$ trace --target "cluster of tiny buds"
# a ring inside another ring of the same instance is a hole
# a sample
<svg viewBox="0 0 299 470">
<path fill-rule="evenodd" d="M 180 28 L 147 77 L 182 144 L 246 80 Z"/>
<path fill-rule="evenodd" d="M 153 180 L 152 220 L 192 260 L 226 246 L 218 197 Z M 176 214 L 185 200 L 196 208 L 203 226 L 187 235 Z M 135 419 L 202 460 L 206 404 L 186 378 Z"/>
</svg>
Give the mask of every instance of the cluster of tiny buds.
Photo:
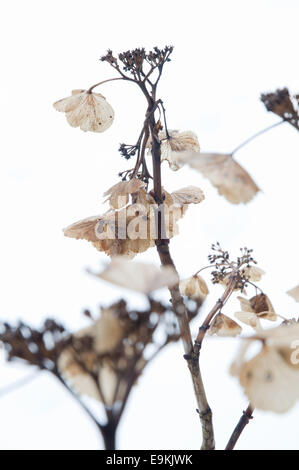
<svg viewBox="0 0 299 470">
<path fill-rule="evenodd" d="M 212 272 L 212 283 L 222 283 L 229 278 L 230 274 L 234 276 L 237 282 L 235 287 L 241 289 L 241 292 L 249 281 L 249 279 L 245 269 L 250 267 L 250 263 L 256 263 L 252 256 L 252 252 L 253 250 L 246 247 L 240 248 L 241 256 L 237 257 L 236 261 L 231 261 L 228 251 L 223 250 L 218 242 L 214 243 L 211 248 L 215 253 L 208 256 L 208 261 L 217 269 Z"/>
<path fill-rule="evenodd" d="M 155 47 L 151 51 L 147 52 L 144 48 L 138 48 L 120 53 L 117 59 L 113 54 L 111 50 L 108 50 L 107 54 L 101 57 L 100 61 L 105 61 L 116 68 L 119 68 L 118 59 L 122 62 L 124 71 L 129 72 L 133 74 L 137 73 L 143 75 L 143 66 L 145 62 L 153 69 L 162 66 L 166 62 L 170 61 L 169 55 L 173 52 L 173 46 L 167 46 L 162 49 Z"/>
<path fill-rule="evenodd" d="M 139 148 L 139 146 L 137 145 L 130 145 L 126 144 L 122 143 L 124 144 L 120 144 L 119 151 L 124 158 L 128 160 L 133 156 L 134 156 Z"/>
</svg>

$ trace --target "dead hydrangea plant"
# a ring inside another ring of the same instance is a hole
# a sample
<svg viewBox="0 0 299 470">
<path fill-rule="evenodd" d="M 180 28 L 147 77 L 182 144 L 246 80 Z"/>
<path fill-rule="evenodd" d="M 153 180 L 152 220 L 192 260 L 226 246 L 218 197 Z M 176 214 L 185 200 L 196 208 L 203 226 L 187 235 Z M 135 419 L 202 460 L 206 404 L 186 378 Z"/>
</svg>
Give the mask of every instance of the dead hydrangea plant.
<svg viewBox="0 0 299 470">
<path fill-rule="evenodd" d="M 164 104 L 158 93 L 158 87 L 164 68 L 171 59 L 173 46 L 148 50 L 138 48 L 115 55 L 110 49 L 100 60 L 113 69 L 117 76 L 99 82 L 86 89 L 73 90 L 71 95 L 54 103 L 54 108 L 65 115 L 69 124 L 86 132 L 102 133 L 110 128 L 114 119 L 114 110 L 103 95 L 93 90 L 107 82 L 118 81 L 134 83 L 145 98 L 146 108 L 143 122 L 135 144 L 122 143 L 119 148 L 120 155 L 134 164 L 131 168 L 119 173 L 119 179 L 112 187 L 104 189 L 103 194 L 107 208 L 106 212 L 70 224 L 64 230 L 64 236 L 88 241 L 99 251 L 109 256 L 111 262 L 100 272 L 88 272 L 99 279 L 144 295 L 148 306 L 143 311 L 131 309 L 123 299 L 103 307 L 99 317 L 85 311 L 90 323 L 84 328 L 72 333 L 53 320 L 47 320 L 39 330 L 21 323 L 15 327 L 3 322 L 0 333 L 0 340 L 4 345 L 8 360 L 19 360 L 52 374 L 67 388 L 88 414 L 101 432 L 106 449 L 115 449 L 117 428 L 132 390 L 148 363 L 169 343 L 182 339 L 184 355 L 191 376 L 202 432 L 201 450 L 215 449 L 215 436 L 211 409 L 208 402 L 201 373 L 200 355 L 205 337 L 240 337 L 241 347 L 231 368 L 232 375 L 237 377 L 250 403 L 230 437 L 226 449 L 233 449 L 241 433 L 252 417 L 254 408 L 283 412 L 289 410 L 299 397 L 299 376 L 297 356 L 294 349 L 299 333 L 297 319 L 288 319 L 275 310 L 269 298 L 257 284 L 265 273 L 256 263 L 249 248 L 243 248 L 235 259 L 217 243 L 212 246 L 212 252 L 208 257 L 209 264 L 186 279 L 180 279 L 170 252 L 170 240 L 178 234 L 178 223 L 186 214 L 190 204 L 202 204 L 205 198 L 201 187 L 189 186 L 169 192 L 161 176 L 161 165 L 166 161 L 172 171 L 178 171 L 185 166 L 197 171 L 208 180 L 226 200 L 233 204 L 248 203 L 257 195 L 259 188 L 251 176 L 235 158 L 236 153 L 256 137 L 284 122 L 288 122 L 298 130 L 298 96 L 291 97 L 287 89 L 265 94 L 261 98 L 267 109 L 283 119 L 252 136 L 229 153 L 202 152 L 195 132 L 168 129 Z M 221 285 L 224 291 L 204 319 L 196 320 L 202 304 L 210 292 L 201 271 L 211 269 L 211 283 Z M 161 267 L 130 260 L 138 254 L 154 248 L 160 258 Z M 105 421 L 101 423 L 88 406 L 85 396 L 95 400 L 104 408 Z M 168 288 L 171 299 L 167 305 L 151 294 L 161 288 Z M 240 309 L 234 315 L 227 307 L 228 300 L 235 296 L 239 299 Z M 258 341 L 261 351 L 254 358 L 248 359 L 248 349 Z M 192 338 L 190 322 L 198 323 L 197 336 Z M 298 286 L 287 293 L 299 301 Z M 272 328 L 264 328 L 267 322 L 281 322 Z"/>
</svg>

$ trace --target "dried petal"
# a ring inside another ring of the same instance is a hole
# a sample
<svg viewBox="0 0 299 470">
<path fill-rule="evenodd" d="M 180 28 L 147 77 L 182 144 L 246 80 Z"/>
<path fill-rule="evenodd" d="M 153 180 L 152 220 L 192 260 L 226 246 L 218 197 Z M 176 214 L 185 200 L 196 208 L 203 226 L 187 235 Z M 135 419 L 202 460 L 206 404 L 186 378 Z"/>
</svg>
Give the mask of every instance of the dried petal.
<svg viewBox="0 0 299 470">
<path fill-rule="evenodd" d="M 261 277 L 266 273 L 262 269 L 256 266 L 248 266 L 250 267 L 246 267 L 242 270 L 247 279 L 253 282 L 257 282 L 261 280 Z"/>
<path fill-rule="evenodd" d="M 242 311 L 240 312 L 236 312 L 234 315 L 238 320 L 248 325 L 257 330 L 260 330 L 261 328 L 260 321 L 258 317 L 254 313 L 246 311 Z"/>
<path fill-rule="evenodd" d="M 122 181 L 116 184 L 107 190 L 104 194 L 104 196 L 109 196 L 107 200 L 109 200 L 110 206 L 116 209 L 118 209 L 126 205 L 129 201 L 129 194 L 137 193 L 140 189 L 144 189 L 146 186 L 144 182 L 137 178 L 133 178 L 128 181 Z"/>
<path fill-rule="evenodd" d="M 238 299 L 240 302 L 242 311 L 250 313 L 250 312 L 254 313 L 258 317 L 262 319 L 266 319 L 272 321 L 277 321 L 277 316 L 271 303 L 269 299 L 265 294 L 261 293 L 253 297 L 249 300 L 239 296 Z"/>
<path fill-rule="evenodd" d="M 174 204 L 181 206 L 185 204 L 191 204 L 189 203 L 197 204 L 203 201 L 204 199 L 204 195 L 203 191 L 199 188 L 194 186 L 189 186 L 182 188 L 171 193 L 171 194 Z"/>
<path fill-rule="evenodd" d="M 218 313 L 214 318 L 210 325 L 208 332 L 209 335 L 225 336 L 236 336 L 242 332 L 242 328 L 233 320 L 225 315 L 221 313 Z"/>
<path fill-rule="evenodd" d="M 67 120 L 72 127 L 79 127 L 84 131 L 103 132 L 111 126 L 114 118 L 114 112 L 111 106 L 107 102 L 103 95 L 96 93 L 89 93 L 83 90 L 74 90 L 71 96 L 58 101 L 53 105 L 55 109 L 61 112 L 65 112 Z"/>
<path fill-rule="evenodd" d="M 160 131 L 159 136 L 161 143 L 161 161 L 168 161 L 170 167 L 173 171 L 177 171 L 179 169 L 183 166 L 185 162 L 181 160 L 181 155 L 187 151 L 192 153 L 200 151 L 200 146 L 196 134 L 190 131 L 180 132 L 176 130 L 170 130 L 168 139 L 165 131 Z M 151 147 L 151 138 L 146 146 Z"/>
<path fill-rule="evenodd" d="M 259 189 L 246 170 L 235 161 L 231 154 L 203 153 L 191 153 L 186 152 L 181 158 L 193 168 L 201 172 L 203 176 L 207 177 L 210 181 L 218 190 L 219 194 L 224 196 L 228 201 L 234 204 L 247 203 L 255 196 Z"/>
<path fill-rule="evenodd" d="M 113 284 L 130 289 L 134 290 L 140 293 L 148 294 L 155 290 L 166 286 L 171 287 L 178 283 L 178 276 L 175 270 L 170 266 L 158 268 L 152 264 L 148 264 L 126 261 L 121 258 L 114 258 L 104 271 L 98 274 L 92 273 L 92 274 Z"/>
<path fill-rule="evenodd" d="M 288 292 L 287 290 L 287 294 L 291 296 L 296 302 L 299 302 L 299 285 L 295 287 L 294 288 L 289 290 Z"/>
<path fill-rule="evenodd" d="M 196 275 L 189 278 L 185 279 L 181 281 L 180 282 L 179 286 L 181 294 L 193 299 L 205 299 L 209 292 L 208 288 L 206 283 L 202 277 L 198 275 Z"/>
<path fill-rule="evenodd" d="M 286 362 L 278 351 L 272 348 L 263 347 L 262 351 L 252 359 L 244 364 L 241 370 L 240 377 L 240 382 L 244 389 L 246 394 L 254 408 L 282 413 L 287 412 L 295 403 L 299 396 L 299 373 L 288 366 Z"/>
</svg>

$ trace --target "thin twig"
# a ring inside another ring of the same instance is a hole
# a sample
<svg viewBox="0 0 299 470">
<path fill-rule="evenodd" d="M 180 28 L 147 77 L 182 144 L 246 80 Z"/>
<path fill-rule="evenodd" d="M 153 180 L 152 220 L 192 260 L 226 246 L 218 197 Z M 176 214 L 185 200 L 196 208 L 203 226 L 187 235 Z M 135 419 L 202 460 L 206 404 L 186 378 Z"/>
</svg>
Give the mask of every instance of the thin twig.
<svg viewBox="0 0 299 470">
<path fill-rule="evenodd" d="M 87 90 L 87 94 L 88 93 L 90 94 L 94 88 L 102 84 L 113 81 L 118 80 L 122 80 L 126 79 L 122 77 L 117 77 L 115 78 L 109 79 L 99 82 L 92 86 Z"/>
<path fill-rule="evenodd" d="M 243 413 L 229 440 L 225 450 L 233 450 L 241 434 L 246 426 L 253 417 L 252 415 L 253 413 L 253 409 L 250 404 L 249 404 L 247 408 Z"/>
<path fill-rule="evenodd" d="M 284 120 L 279 121 L 261 130 L 254 134 L 236 147 L 231 153 L 231 155 L 233 155 L 250 142 L 252 141 L 259 136 L 280 125 L 287 121 Z"/>
<path fill-rule="evenodd" d="M 210 326 L 210 323 L 214 317 L 227 301 L 233 292 L 238 278 L 232 275 L 232 276 L 228 285 L 222 296 L 218 300 L 213 307 L 207 316 L 199 329 L 194 345 L 194 349 L 195 353 L 199 356 L 200 350 L 201 350 L 202 342 L 206 333 Z"/>
<path fill-rule="evenodd" d="M 6 395 L 19 389 L 31 382 L 39 375 L 41 371 L 37 370 L 32 373 L 0 389 L 0 396 L 1 398 Z"/>
</svg>

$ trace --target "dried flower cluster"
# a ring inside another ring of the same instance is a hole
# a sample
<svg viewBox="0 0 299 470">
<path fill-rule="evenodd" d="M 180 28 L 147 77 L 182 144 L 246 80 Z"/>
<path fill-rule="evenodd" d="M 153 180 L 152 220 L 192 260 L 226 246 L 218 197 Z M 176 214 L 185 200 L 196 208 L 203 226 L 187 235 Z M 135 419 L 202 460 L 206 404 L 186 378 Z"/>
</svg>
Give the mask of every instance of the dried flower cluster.
<svg viewBox="0 0 299 470">
<path fill-rule="evenodd" d="M 104 193 L 108 198 L 111 208 L 103 215 L 89 217 L 67 227 L 63 232 L 66 236 L 78 239 L 85 239 L 91 242 L 99 251 L 103 251 L 110 256 L 125 256 L 131 258 L 153 246 L 158 237 L 157 228 L 157 219 L 159 212 L 164 214 L 164 232 L 163 237 L 168 240 L 178 233 L 177 221 L 183 217 L 190 203 L 199 204 L 204 198 L 203 192 L 198 188 L 191 186 L 175 191 L 171 194 L 164 191 L 164 203 L 158 206 L 151 192 L 147 192 L 142 182 L 134 177 L 130 180 L 118 183 Z M 128 206 L 129 198 L 131 196 L 131 202 Z"/>
<path fill-rule="evenodd" d="M 278 89 L 274 92 L 267 93 L 261 94 L 261 100 L 264 104 L 267 110 L 274 113 L 280 117 L 285 121 L 290 123 L 295 129 L 299 131 L 299 95 L 297 94 L 291 96 L 289 91 L 286 87 L 282 89 Z"/>
<path fill-rule="evenodd" d="M 279 327 L 261 331 L 243 346 L 236 360 L 231 367 L 232 374 L 239 377 L 240 382 L 253 407 L 263 410 L 269 410 L 279 413 L 283 413 L 289 410 L 299 398 L 299 352 L 298 348 L 299 344 L 299 324 L 296 322 L 287 322 Z M 251 359 L 246 359 L 246 354 L 250 346 L 257 341 L 261 342 L 262 347 L 260 352 Z"/>
</svg>

